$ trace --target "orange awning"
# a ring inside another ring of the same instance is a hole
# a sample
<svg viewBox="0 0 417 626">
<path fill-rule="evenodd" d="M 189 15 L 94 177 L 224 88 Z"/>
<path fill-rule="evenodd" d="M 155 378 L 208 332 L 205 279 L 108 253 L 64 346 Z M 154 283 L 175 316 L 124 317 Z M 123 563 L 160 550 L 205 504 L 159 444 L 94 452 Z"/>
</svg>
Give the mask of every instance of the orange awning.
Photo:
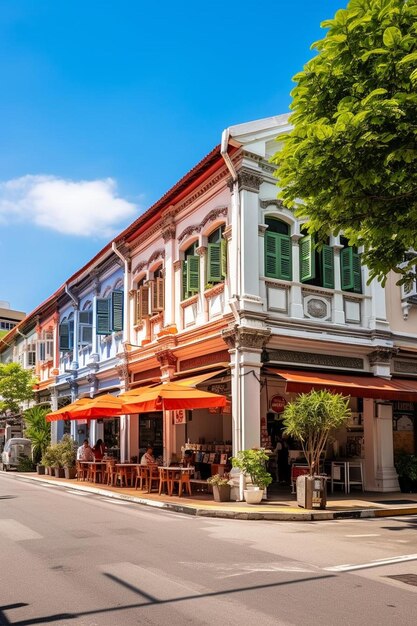
<svg viewBox="0 0 417 626">
<path fill-rule="evenodd" d="M 54 421 L 70 419 L 66 416 L 70 411 L 74 409 L 82 406 L 89 403 L 92 399 L 88 397 L 86 398 L 81 398 L 77 400 L 72 403 L 67 405 L 56 411 L 50 413 L 46 415 L 46 421 L 50 422 Z"/>
<path fill-rule="evenodd" d="M 172 410 L 181 409 L 194 409 L 216 407 L 224 407 L 226 404 L 226 397 L 222 395 L 212 393 L 199 390 L 194 387 L 189 387 L 171 382 L 166 382 L 145 390 L 136 396 L 128 394 L 123 394 L 119 397 L 123 402 L 123 411 L 128 414 L 152 411 Z"/>
<path fill-rule="evenodd" d="M 286 392 L 304 393 L 314 389 L 326 389 L 333 392 L 351 396 L 387 400 L 398 400 L 412 402 L 417 402 L 417 385 L 413 388 L 408 381 L 391 380 L 369 375 L 364 376 L 339 374 L 303 371 L 293 371 L 267 367 L 266 372 L 279 376 L 286 381 Z"/>
<path fill-rule="evenodd" d="M 122 409 L 123 403 L 119 398 L 110 394 L 106 394 L 93 398 L 83 399 L 68 406 L 61 416 L 57 412 L 54 414 L 50 414 L 46 417 L 47 421 L 55 421 L 61 419 L 77 420 L 80 419 L 90 419 L 119 416 L 123 413 Z"/>
<path fill-rule="evenodd" d="M 226 371 L 227 367 L 219 369 L 201 374 L 196 374 L 196 375 L 183 378 L 175 378 L 172 382 L 179 385 L 183 385 L 191 387 L 194 387 L 203 382 L 212 378 L 213 378 Z"/>
</svg>

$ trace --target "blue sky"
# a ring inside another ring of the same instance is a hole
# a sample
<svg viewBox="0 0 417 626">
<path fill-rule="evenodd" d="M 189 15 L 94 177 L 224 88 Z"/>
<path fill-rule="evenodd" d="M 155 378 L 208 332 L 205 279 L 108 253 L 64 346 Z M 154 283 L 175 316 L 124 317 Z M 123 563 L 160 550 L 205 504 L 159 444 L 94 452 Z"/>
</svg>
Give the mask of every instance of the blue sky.
<svg viewBox="0 0 417 626">
<path fill-rule="evenodd" d="M 288 111 L 292 77 L 311 56 L 310 44 L 324 35 L 318 24 L 346 4 L 343 0 L 280 0 L 259 4 L 246 0 L 155 2 L 137 0 L 0 0 L 0 300 L 8 300 L 13 308 L 30 312 L 107 242 L 148 207 L 218 143 L 224 127 Z"/>
</svg>

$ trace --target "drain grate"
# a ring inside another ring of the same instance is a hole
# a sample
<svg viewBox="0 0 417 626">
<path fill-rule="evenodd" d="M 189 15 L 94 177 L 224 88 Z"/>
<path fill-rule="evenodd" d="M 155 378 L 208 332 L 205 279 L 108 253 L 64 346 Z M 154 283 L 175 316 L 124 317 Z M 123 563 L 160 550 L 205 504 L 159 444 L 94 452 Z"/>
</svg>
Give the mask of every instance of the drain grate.
<svg viewBox="0 0 417 626">
<path fill-rule="evenodd" d="M 417 504 L 416 500 L 398 499 L 396 500 L 387 500 L 373 501 L 374 503 L 381 504 L 387 504 L 394 505 L 399 504 L 397 505 L 408 504 Z"/>
<path fill-rule="evenodd" d="M 414 586 L 417 586 L 417 575 L 415 574 L 405 574 L 403 575 L 395 575 L 387 576 L 387 577 L 392 579 L 397 580 L 406 584 Z"/>
</svg>

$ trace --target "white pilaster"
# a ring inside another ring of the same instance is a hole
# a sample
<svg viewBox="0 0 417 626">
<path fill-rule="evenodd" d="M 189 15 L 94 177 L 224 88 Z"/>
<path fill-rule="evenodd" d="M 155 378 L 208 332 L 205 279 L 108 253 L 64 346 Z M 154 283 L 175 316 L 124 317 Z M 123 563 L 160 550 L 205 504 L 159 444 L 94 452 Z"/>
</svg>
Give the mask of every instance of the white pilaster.
<svg viewBox="0 0 417 626">
<path fill-rule="evenodd" d="M 341 290 L 341 275 L 340 252 L 343 248 L 340 244 L 336 244 L 333 246 L 334 254 L 334 295 L 333 306 L 334 308 L 333 313 L 334 319 L 334 323 L 339 324 L 345 324 L 344 299 L 343 293 Z"/>
<path fill-rule="evenodd" d="M 292 273 L 293 283 L 290 292 L 290 316 L 293 317 L 303 319 L 304 317 L 304 313 L 302 297 L 302 288 L 299 282 L 300 273 L 299 252 L 299 241 L 302 235 L 295 233 L 291 236 L 292 248 Z"/>
<path fill-rule="evenodd" d="M 394 466 L 393 441 L 393 433 L 392 404 L 377 403 L 376 408 L 377 408 L 376 427 L 375 431 L 376 437 L 377 466 L 375 480 L 376 486 L 376 490 L 385 492 L 394 491 L 399 491 L 398 476 Z"/>
</svg>

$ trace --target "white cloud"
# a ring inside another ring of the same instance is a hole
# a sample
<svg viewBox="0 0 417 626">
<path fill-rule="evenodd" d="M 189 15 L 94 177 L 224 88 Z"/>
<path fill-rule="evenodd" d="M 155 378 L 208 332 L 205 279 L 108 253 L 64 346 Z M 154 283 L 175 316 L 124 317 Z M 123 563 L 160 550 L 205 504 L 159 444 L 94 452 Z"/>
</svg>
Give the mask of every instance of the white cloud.
<svg viewBox="0 0 417 626">
<path fill-rule="evenodd" d="M 0 183 L 0 222 L 24 221 L 68 235 L 105 237 L 110 238 L 118 232 L 118 225 L 134 219 L 138 214 L 137 206 L 117 196 L 117 186 L 115 180 L 110 178 L 90 181 L 73 181 L 45 175 L 28 175 Z"/>
</svg>

